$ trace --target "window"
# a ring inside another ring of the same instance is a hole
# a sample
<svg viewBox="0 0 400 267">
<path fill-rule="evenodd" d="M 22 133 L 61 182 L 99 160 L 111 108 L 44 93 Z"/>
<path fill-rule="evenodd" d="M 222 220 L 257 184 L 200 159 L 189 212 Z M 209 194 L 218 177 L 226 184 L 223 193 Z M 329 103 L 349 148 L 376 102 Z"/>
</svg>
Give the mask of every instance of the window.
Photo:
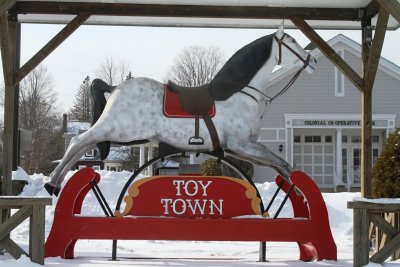
<svg viewBox="0 0 400 267">
<path fill-rule="evenodd" d="M 91 167 L 96 171 L 99 171 L 101 169 L 99 165 L 95 165 Z"/>
<path fill-rule="evenodd" d="M 342 135 L 342 143 L 347 143 L 348 141 L 347 135 Z"/>
<path fill-rule="evenodd" d="M 301 136 L 294 136 L 294 143 L 297 143 L 301 142 Z"/>
<path fill-rule="evenodd" d="M 321 136 L 305 136 L 305 142 L 308 143 L 321 143 Z"/>
<path fill-rule="evenodd" d="M 351 139 L 351 143 L 361 143 L 361 136 L 352 136 Z"/>
<path fill-rule="evenodd" d="M 325 136 L 325 143 L 332 143 L 332 136 Z"/>
<path fill-rule="evenodd" d="M 85 153 L 85 156 L 88 157 L 94 157 L 94 150 L 93 149 Z"/>
<path fill-rule="evenodd" d="M 335 67 L 335 73 L 334 71 L 335 79 L 335 96 L 338 97 L 344 97 L 345 93 L 344 76 L 342 72 L 337 69 L 339 68 Z M 337 52 L 342 59 L 344 59 L 344 51 L 342 50 L 337 51 Z"/>
<path fill-rule="evenodd" d="M 379 136 L 372 136 L 372 143 L 379 143 Z"/>
</svg>

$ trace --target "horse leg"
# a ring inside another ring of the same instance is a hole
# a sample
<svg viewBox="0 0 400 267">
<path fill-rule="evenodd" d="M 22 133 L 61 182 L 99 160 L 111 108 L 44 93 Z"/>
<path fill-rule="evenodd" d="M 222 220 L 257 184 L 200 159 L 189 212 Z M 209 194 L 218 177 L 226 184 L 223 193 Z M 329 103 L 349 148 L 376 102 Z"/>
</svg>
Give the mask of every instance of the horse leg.
<svg viewBox="0 0 400 267">
<path fill-rule="evenodd" d="M 228 149 L 226 150 L 227 154 L 237 158 L 249 161 L 258 165 L 261 165 L 273 168 L 275 170 L 282 176 L 289 180 L 289 176 L 293 169 L 285 160 L 278 156 L 265 146 L 259 143 L 246 141 L 242 140 L 241 141 L 235 140 L 228 140 Z"/>
<path fill-rule="evenodd" d="M 86 152 L 95 146 L 98 141 L 95 135 L 96 130 L 93 135 L 93 130 L 90 129 L 86 132 L 72 138 L 67 150 L 65 153 L 63 158 L 59 164 L 51 174 L 51 181 L 45 184 L 45 188 L 51 196 L 53 193 L 57 195 L 60 190 L 62 181 L 63 182 L 65 175 L 70 169 L 73 164 Z"/>
</svg>

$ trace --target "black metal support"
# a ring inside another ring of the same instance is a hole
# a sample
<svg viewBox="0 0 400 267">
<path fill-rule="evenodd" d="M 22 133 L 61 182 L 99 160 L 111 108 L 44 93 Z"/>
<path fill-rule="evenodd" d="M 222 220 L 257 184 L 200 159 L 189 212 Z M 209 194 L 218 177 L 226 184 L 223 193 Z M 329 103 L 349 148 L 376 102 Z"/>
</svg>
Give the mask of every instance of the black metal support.
<svg viewBox="0 0 400 267">
<path fill-rule="evenodd" d="M 112 213 L 111 209 L 105 199 L 104 196 L 101 191 L 97 184 L 96 184 L 93 179 L 90 183 L 91 188 L 95 195 L 95 196 L 99 203 L 103 211 L 107 217 L 114 217 L 113 213 Z"/>
<path fill-rule="evenodd" d="M 113 261 L 117 261 L 117 240 L 113 240 L 112 243 L 112 258 L 111 260 Z"/>
<path fill-rule="evenodd" d="M 294 189 L 295 188 L 293 184 L 292 184 L 286 195 L 278 209 L 274 216 L 274 219 L 276 219 L 280 213 L 287 200 L 291 193 Z"/>
<path fill-rule="evenodd" d="M 259 261 L 262 262 L 267 262 L 266 257 L 266 243 L 267 242 L 263 241 L 261 243 L 260 241 L 259 254 Z"/>
<path fill-rule="evenodd" d="M 107 217 L 115 217 L 112 211 L 105 198 L 97 184 L 96 184 L 94 180 L 93 180 L 89 183 L 91 187 L 91 188 L 103 211 Z M 117 240 L 113 240 L 112 245 L 112 261 L 117 261 Z"/>
<path fill-rule="evenodd" d="M 283 180 L 279 183 L 278 187 L 270 201 L 267 207 L 263 213 L 268 212 L 271 207 L 273 203 L 276 198 L 277 195 L 281 189 L 284 183 L 284 180 Z"/>
</svg>

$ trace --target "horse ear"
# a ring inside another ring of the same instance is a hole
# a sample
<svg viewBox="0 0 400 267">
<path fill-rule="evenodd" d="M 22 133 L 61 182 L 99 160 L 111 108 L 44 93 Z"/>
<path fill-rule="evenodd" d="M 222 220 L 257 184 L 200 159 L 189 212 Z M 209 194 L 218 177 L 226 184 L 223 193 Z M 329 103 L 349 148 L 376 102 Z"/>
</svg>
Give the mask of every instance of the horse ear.
<svg viewBox="0 0 400 267">
<path fill-rule="evenodd" d="M 283 36 L 284 32 L 284 23 L 283 20 L 280 26 L 277 31 L 276 35 L 279 39 L 280 38 Z"/>
</svg>

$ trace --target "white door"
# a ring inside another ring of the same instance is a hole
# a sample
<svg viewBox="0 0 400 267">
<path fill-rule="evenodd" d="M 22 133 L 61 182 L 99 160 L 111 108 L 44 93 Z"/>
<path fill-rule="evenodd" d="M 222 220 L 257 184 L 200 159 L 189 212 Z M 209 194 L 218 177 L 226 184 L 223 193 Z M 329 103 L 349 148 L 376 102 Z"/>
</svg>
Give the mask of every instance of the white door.
<svg viewBox="0 0 400 267">
<path fill-rule="evenodd" d="M 332 135 L 311 135 L 305 134 L 303 135 L 294 135 L 293 152 L 293 165 L 295 169 L 301 170 L 310 175 L 319 187 L 324 188 L 333 188 L 334 166 L 334 147 Z"/>
<path fill-rule="evenodd" d="M 361 187 L 361 145 L 360 143 L 361 137 L 357 135 L 357 136 L 342 137 L 343 140 L 342 157 L 343 183 L 348 184 L 348 183 L 353 187 Z M 378 136 L 373 136 L 372 141 L 372 161 L 374 165 L 379 156 L 381 148 L 381 143 Z"/>
</svg>

